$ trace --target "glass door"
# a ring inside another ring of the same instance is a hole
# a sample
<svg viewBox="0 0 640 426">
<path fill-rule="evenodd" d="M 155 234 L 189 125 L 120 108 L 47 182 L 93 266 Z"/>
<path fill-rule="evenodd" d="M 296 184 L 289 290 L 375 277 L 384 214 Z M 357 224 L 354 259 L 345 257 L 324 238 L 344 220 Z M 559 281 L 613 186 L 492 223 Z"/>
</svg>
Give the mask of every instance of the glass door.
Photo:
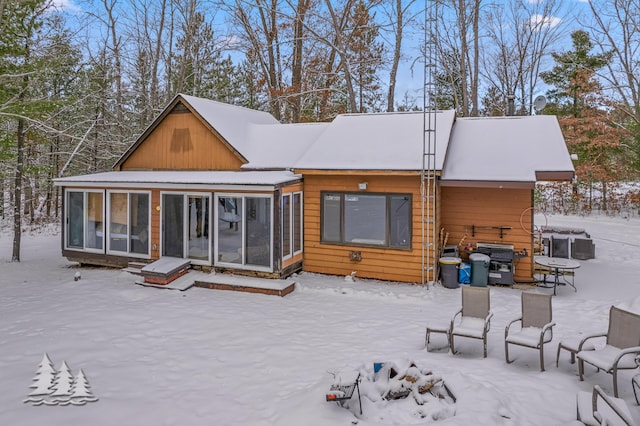
<svg viewBox="0 0 640 426">
<path fill-rule="evenodd" d="M 187 214 L 188 221 L 187 226 L 187 242 L 188 258 L 198 260 L 210 261 L 210 256 L 209 256 L 211 244 L 210 239 L 209 203 L 210 197 L 198 195 L 189 195 L 187 205 L 188 209 Z"/>
<path fill-rule="evenodd" d="M 162 194 L 162 256 L 184 258 L 184 195 L 180 194 Z"/>
<path fill-rule="evenodd" d="M 242 219 L 243 205 L 241 197 L 219 197 L 217 203 L 217 261 L 221 263 L 242 264 L 243 260 L 242 256 L 244 227 Z"/>
</svg>

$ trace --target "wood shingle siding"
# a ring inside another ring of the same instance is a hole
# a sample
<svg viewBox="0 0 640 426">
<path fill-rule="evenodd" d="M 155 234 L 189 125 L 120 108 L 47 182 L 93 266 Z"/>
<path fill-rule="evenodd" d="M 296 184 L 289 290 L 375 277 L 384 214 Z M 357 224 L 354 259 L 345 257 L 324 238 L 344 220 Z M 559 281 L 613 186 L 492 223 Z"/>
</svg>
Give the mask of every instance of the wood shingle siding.
<svg viewBox="0 0 640 426">
<path fill-rule="evenodd" d="M 169 114 L 149 135 L 126 160 L 122 165 L 121 170 L 238 170 L 244 162 L 213 132 L 195 116 L 189 112 L 174 114 Z"/>
<path fill-rule="evenodd" d="M 325 176 L 315 174 L 306 176 L 304 183 L 304 250 L 304 271 L 341 275 L 347 275 L 355 271 L 357 277 L 417 283 L 421 281 L 421 267 L 422 263 L 421 234 L 420 175 L 406 176 L 355 175 L 351 173 L 341 175 L 333 173 Z M 410 249 L 391 249 L 393 248 L 321 243 L 320 239 L 321 219 L 321 192 L 328 191 L 358 193 L 358 185 L 362 182 L 367 182 L 367 190 L 362 194 L 410 194 L 412 199 L 412 237 Z M 362 261 L 352 261 L 350 255 L 351 251 L 361 252 Z"/>
<path fill-rule="evenodd" d="M 465 243 L 471 243 L 475 246 L 476 242 L 506 244 L 512 244 L 515 251 L 521 251 L 526 248 L 529 256 L 515 261 L 515 281 L 529 281 L 532 277 L 533 235 L 524 229 L 532 229 L 532 215 L 531 210 L 533 193 L 531 189 L 477 188 L 443 187 L 441 191 L 441 209 L 447 213 L 442 217 L 442 225 L 449 234 L 448 244 L 457 244 L 466 233 Z M 500 230 L 495 227 L 505 227 L 511 229 L 503 229 L 503 238 L 500 238 Z M 475 225 L 475 236 L 472 235 L 472 225 Z M 520 222 L 522 216 L 522 226 Z"/>
</svg>

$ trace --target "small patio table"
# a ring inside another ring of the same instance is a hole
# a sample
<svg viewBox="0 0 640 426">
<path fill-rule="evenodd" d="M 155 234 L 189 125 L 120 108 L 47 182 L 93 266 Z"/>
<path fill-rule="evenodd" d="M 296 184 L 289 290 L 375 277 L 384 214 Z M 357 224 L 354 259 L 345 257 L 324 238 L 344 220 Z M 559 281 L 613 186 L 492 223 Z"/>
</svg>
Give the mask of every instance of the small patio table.
<svg viewBox="0 0 640 426">
<path fill-rule="evenodd" d="M 551 274 L 554 275 L 553 289 L 556 296 L 556 290 L 557 286 L 564 283 L 560 283 L 559 278 L 561 271 L 572 271 L 580 267 L 580 263 L 577 261 L 572 259 L 543 256 L 534 256 L 534 262 L 539 265 L 548 268 L 552 270 Z M 574 282 L 570 282 L 565 279 L 565 283 L 566 283 L 573 287 L 576 292 L 578 292 Z M 546 273 L 545 278 L 542 282 L 546 284 Z"/>
</svg>

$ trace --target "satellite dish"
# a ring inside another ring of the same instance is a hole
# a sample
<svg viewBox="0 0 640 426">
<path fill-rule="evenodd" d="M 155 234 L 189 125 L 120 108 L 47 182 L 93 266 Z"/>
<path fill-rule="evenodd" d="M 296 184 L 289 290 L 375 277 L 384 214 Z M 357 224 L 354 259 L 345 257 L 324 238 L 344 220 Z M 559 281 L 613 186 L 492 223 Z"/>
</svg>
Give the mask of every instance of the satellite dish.
<svg viewBox="0 0 640 426">
<path fill-rule="evenodd" d="M 536 112 L 540 112 L 545 107 L 547 102 L 545 96 L 541 95 L 538 95 L 534 100 L 534 108 Z"/>
</svg>

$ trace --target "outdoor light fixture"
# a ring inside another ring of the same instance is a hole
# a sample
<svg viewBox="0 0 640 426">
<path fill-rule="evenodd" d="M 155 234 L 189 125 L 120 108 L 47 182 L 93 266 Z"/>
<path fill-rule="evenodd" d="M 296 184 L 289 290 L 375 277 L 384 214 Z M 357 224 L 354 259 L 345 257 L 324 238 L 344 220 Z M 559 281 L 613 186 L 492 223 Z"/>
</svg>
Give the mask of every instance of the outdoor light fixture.
<svg viewBox="0 0 640 426">
<path fill-rule="evenodd" d="M 358 184 L 358 189 L 362 191 L 366 191 L 367 189 L 367 182 L 362 182 Z"/>
</svg>

